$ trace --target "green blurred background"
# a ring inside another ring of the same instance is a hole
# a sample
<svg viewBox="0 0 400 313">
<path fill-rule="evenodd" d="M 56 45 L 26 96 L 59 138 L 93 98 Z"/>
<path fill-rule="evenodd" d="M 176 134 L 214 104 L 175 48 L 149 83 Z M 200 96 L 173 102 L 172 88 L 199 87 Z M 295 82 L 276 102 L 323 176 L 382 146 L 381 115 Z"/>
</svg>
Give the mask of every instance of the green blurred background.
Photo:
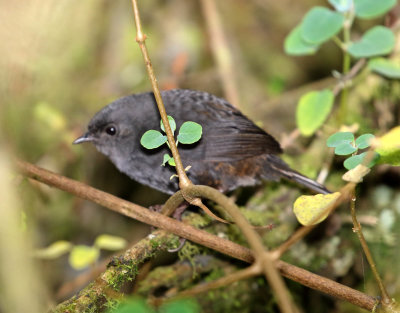
<svg viewBox="0 0 400 313">
<path fill-rule="evenodd" d="M 83 133 L 92 115 L 110 102 L 122 96 L 151 89 L 139 48 L 135 40 L 135 30 L 130 1 L 68 0 L 6 1 L 0 1 L 0 52 L 0 86 L 1 94 L 0 117 L 0 149 L 9 159 L 19 158 L 146 206 L 163 203 L 165 196 L 130 181 L 90 145 L 72 146 L 72 141 Z M 299 93 L 290 91 L 313 82 L 324 85 L 332 70 L 341 70 L 341 57 L 339 49 L 331 43 L 324 46 L 316 56 L 294 58 L 283 53 L 283 40 L 312 5 L 327 5 L 326 1 L 308 0 L 296 1 L 236 0 L 232 1 L 216 1 L 233 63 L 233 74 L 231 78 L 237 89 L 239 107 L 248 116 L 281 141 L 295 128 L 294 112 Z M 200 1 L 170 0 L 148 0 L 139 2 L 148 47 L 161 89 L 187 88 L 207 91 L 225 97 Z M 97 235 L 107 233 L 123 237 L 132 243 L 148 233 L 149 228 L 60 191 L 14 177 L 18 202 L 13 207 L 25 211 L 27 228 L 36 248 L 46 246 L 57 240 L 68 240 L 74 243 L 91 244 Z M 391 180 L 399 178 L 398 169 L 388 173 L 370 179 L 365 207 L 377 209 L 371 214 L 376 216 L 389 209 L 395 213 L 396 218 L 390 229 L 389 239 L 372 232 L 379 265 L 393 293 L 398 292 L 399 254 L 396 250 L 399 223 L 400 207 L 399 184 Z M 388 101 L 398 115 L 399 84 L 395 82 L 374 82 L 371 88 L 359 89 L 358 98 L 368 97 L 369 110 L 355 110 L 364 128 L 378 130 L 382 123 L 373 119 L 374 96 L 381 101 Z M 317 171 L 326 155 L 322 139 L 314 151 L 309 140 L 302 138 L 288 149 L 287 161 L 294 167 L 311 175 Z M 40 281 L 45 285 L 47 304 L 59 301 L 56 296 L 58 287 L 78 274 L 68 267 L 66 257 L 53 261 L 40 262 Z M 369 281 L 369 273 L 366 263 L 360 271 L 361 252 L 356 243 L 350 250 L 353 255 L 345 273 L 351 268 L 358 271 L 357 275 L 343 276 L 343 281 L 357 287 L 360 281 L 364 292 L 372 294 L 376 291 Z M 297 263 L 304 254 L 301 246 L 291 257 Z M 384 127 L 395 125 L 399 117 L 395 114 Z M 355 28 L 360 30 L 377 21 L 357 24 Z M 295 157 L 302 154 L 309 151 L 299 164 Z M 11 207 L 3 202 L 0 209 L 4 212 Z M 2 250 L 0 256 L 5 258 L 10 251 Z M 332 273 L 325 267 L 321 272 Z"/>
</svg>

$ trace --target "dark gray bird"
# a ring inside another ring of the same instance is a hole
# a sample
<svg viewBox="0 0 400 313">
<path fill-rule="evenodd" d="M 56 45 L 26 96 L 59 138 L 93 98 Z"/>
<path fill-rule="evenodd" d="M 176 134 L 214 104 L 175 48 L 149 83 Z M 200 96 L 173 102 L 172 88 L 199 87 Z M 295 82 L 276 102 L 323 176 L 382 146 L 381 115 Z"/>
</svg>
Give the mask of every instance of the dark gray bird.
<svg viewBox="0 0 400 313">
<path fill-rule="evenodd" d="M 161 92 L 167 113 L 176 120 L 177 130 L 184 121 L 193 121 L 202 125 L 203 135 L 199 142 L 189 145 L 178 145 L 184 167 L 191 165 L 188 176 L 194 184 L 213 186 L 223 192 L 231 191 L 241 186 L 250 186 L 258 184 L 265 180 L 277 181 L 284 178 L 294 181 L 319 193 L 330 193 L 325 187 L 293 170 L 277 156 L 282 152 L 280 145 L 273 137 L 257 126 L 225 100 L 205 92 L 178 89 Z M 149 129 L 160 130 L 160 119 L 153 93 L 149 92 L 124 97 L 113 102 L 98 112 L 89 123 L 87 133 L 75 140 L 74 144 L 92 142 L 99 151 L 109 157 L 118 169 L 136 181 L 168 194 L 178 191 L 177 179 L 170 180 L 171 175 L 175 173 L 175 168 L 168 165 L 162 166 L 163 155 L 170 152 L 166 144 L 154 150 L 145 149 L 140 143 L 141 136 Z"/>
</svg>

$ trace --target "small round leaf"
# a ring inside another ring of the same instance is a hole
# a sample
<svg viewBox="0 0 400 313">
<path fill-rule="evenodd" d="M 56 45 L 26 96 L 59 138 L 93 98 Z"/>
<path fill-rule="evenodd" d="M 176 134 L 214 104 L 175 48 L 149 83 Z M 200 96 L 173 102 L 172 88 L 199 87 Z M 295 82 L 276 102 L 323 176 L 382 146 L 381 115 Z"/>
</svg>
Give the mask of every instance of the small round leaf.
<svg viewBox="0 0 400 313">
<path fill-rule="evenodd" d="M 382 26 L 375 26 L 364 34 L 360 41 L 350 44 L 347 50 L 353 57 L 357 58 L 370 57 L 388 54 L 393 50 L 395 43 L 395 37 L 393 33 L 389 28 Z"/>
<path fill-rule="evenodd" d="M 368 63 L 368 67 L 373 71 L 385 77 L 393 79 L 399 79 L 400 77 L 400 64 L 394 62 L 384 58 L 373 58 L 375 59 L 371 59 Z"/>
<path fill-rule="evenodd" d="M 370 19 L 375 18 L 384 14 L 387 12 L 396 5 L 396 0 L 354 0 L 355 12 L 355 13 L 358 18 L 366 19 Z"/>
<path fill-rule="evenodd" d="M 173 134 L 175 132 L 176 128 L 176 123 L 174 119 L 172 119 L 174 118 L 168 115 L 168 120 Z M 160 127 L 165 133 L 165 128 L 163 123 L 161 119 L 160 123 Z"/>
<path fill-rule="evenodd" d="M 176 166 L 176 165 L 175 161 L 173 157 L 172 157 L 168 160 L 168 164 L 171 166 Z"/>
<path fill-rule="evenodd" d="M 350 11 L 353 5 L 353 0 L 328 0 L 330 4 L 334 7 L 336 11 L 341 12 L 341 13 Z"/>
<path fill-rule="evenodd" d="M 141 138 L 141 145 L 148 149 L 154 149 L 159 147 L 164 144 L 167 140 L 167 137 L 163 135 L 158 131 L 154 130 L 149 130 L 145 132 Z"/>
<path fill-rule="evenodd" d="M 97 237 L 95 241 L 95 246 L 99 248 L 100 249 L 106 250 L 115 251 L 121 250 L 125 248 L 127 244 L 127 241 L 123 238 L 116 236 L 109 235 L 105 234 L 102 234 Z"/>
<path fill-rule="evenodd" d="M 343 164 L 346 169 L 350 170 L 363 163 L 364 159 L 366 156 L 368 152 L 367 152 L 360 153 L 362 154 L 352 156 L 346 159 Z M 380 157 L 380 156 L 378 153 L 374 152 L 374 155 L 372 159 L 369 164 L 366 164 L 366 166 L 370 168 L 376 164 Z"/>
<path fill-rule="evenodd" d="M 300 56 L 305 55 L 312 55 L 318 50 L 319 46 L 318 44 L 311 44 L 304 41 L 301 35 L 301 30 L 300 26 L 298 26 L 293 29 L 285 39 L 284 46 L 285 53 L 289 54 L 290 55 Z"/>
<path fill-rule="evenodd" d="M 172 157 L 168 154 L 164 154 L 163 157 L 163 158 L 162 166 L 166 166 L 165 165 L 171 158 Z"/>
<path fill-rule="evenodd" d="M 371 134 L 364 134 L 362 135 L 356 139 L 355 143 L 358 148 L 360 149 L 364 149 L 370 146 L 370 143 L 373 138 L 375 138 L 375 136 Z"/>
<path fill-rule="evenodd" d="M 183 144 L 191 144 L 196 142 L 201 139 L 202 133 L 202 126 L 196 122 L 188 121 L 184 123 L 183 123 L 181 127 L 180 128 L 179 133 L 177 137 L 178 141 L 182 143 Z"/>
<path fill-rule="evenodd" d="M 67 241 L 56 241 L 49 246 L 45 248 L 35 251 L 35 256 L 42 259 L 55 259 L 66 253 L 70 251 L 72 247 L 71 243 Z"/>
<path fill-rule="evenodd" d="M 335 148 L 335 154 L 338 155 L 348 155 L 353 153 L 357 151 L 357 147 L 356 149 L 351 143 L 343 143 L 339 145 Z"/>
<path fill-rule="evenodd" d="M 327 117 L 331 111 L 333 105 L 334 97 L 332 91 L 327 89 L 320 91 L 313 91 L 306 94 L 302 96 L 297 106 L 296 119 L 298 127 L 302 135 L 309 136 L 313 134 L 324 122 Z"/>
<path fill-rule="evenodd" d="M 293 206 L 293 210 L 295 215 L 297 219 L 302 225 L 307 226 L 314 225 L 319 223 L 323 221 L 328 216 L 330 212 L 329 207 L 339 198 L 340 194 L 339 191 L 331 194 L 319 194 L 311 196 L 307 196 L 303 195 L 297 198 Z"/>
<path fill-rule="evenodd" d="M 342 27 L 344 20 L 344 16 L 341 14 L 328 9 L 323 7 L 313 7 L 305 16 L 301 24 L 301 34 L 303 39 L 307 42 L 314 44 L 320 44 L 328 40 L 338 33 Z"/>
<path fill-rule="evenodd" d="M 337 132 L 329 137 L 327 140 L 327 146 L 330 147 L 336 147 L 344 143 L 350 143 L 354 141 L 354 135 L 350 132 Z"/>
<path fill-rule="evenodd" d="M 98 248 L 84 245 L 78 245 L 73 247 L 69 256 L 69 262 L 72 267 L 77 270 L 79 270 L 83 269 L 92 265 L 96 262 L 98 258 L 100 253 Z"/>
</svg>

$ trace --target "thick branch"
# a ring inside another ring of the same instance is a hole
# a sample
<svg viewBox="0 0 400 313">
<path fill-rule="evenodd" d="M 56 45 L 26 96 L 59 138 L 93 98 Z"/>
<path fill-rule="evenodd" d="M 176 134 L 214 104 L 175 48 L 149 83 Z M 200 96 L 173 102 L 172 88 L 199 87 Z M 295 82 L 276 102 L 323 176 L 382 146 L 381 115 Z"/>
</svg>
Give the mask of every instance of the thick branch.
<svg viewBox="0 0 400 313">
<path fill-rule="evenodd" d="M 24 175 L 82 198 L 96 203 L 126 216 L 133 218 L 150 225 L 161 228 L 182 237 L 222 253 L 247 262 L 251 263 L 255 260 L 250 250 L 228 240 L 223 239 L 170 218 L 158 213 L 152 212 L 147 209 L 116 197 L 81 183 L 60 175 L 51 172 L 31 164 L 19 161 L 17 164 L 19 170 Z M 358 291 L 307 271 L 282 261 L 277 261 L 276 266 L 283 276 L 309 287 L 354 304 L 369 311 L 373 309 L 375 303 L 375 299 Z"/>
</svg>

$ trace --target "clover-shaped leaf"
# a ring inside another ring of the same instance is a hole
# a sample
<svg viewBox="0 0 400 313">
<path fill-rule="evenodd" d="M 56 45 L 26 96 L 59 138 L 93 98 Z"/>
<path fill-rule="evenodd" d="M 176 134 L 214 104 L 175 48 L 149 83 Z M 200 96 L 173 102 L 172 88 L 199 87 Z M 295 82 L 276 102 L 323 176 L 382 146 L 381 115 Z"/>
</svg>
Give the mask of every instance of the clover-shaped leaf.
<svg viewBox="0 0 400 313">
<path fill-rule="evenodd" d="M 337 132 L 329 137 L 327 141 L 327 146 L 330 147 L 337 147 L 342 144 L 346 143 L 350 143 L 354 141 L 354 135 L 350 132 Z"/>
<path fill-rule="evenodd" d="M 196 122 L 188 121 L 184 123 L 183 123 L 179 130 L 179 133 L 177 137 L 178 141 L 182 143 L 183 144 L 191 144 L 196 142 L 201 139 L 202 133 L 202 126 Z"/>
<path fill-rule="evenodd" d="M 356 139 L 355 143 L 358 148 L 360 149 L 364 149 L 370 146 L 370 143 L 373 138 L 375 138 L 375 136 L 371 134 L 364 134 L 362 135 Z"/>
<path fill-rule="evenodd" d="M 141 145 L 148 149 L 154 149 L 159 147 L 164 144 L 167 140 L 166 136 L 161 134 L 159 131 L 153 130 L 149 130 L 145 132 L 141 138 Z"/>
<path fill-rule="evenodd" d="M 343 143 L 339 145 L 335 148 L 335 154 L 338 155 L 348 155 L 353 153 L 357 151 L 357 148 L 355 147 L 350 143 Z"/>
<path fill-rule="evenodd" d="M 360 154 L 352 156 L 346 159 L 343 164 L 346 169 L 350 170 L 363 163 L 366 156 L 369 152 L 365 152 Z M 369 163 L 364 165 L 370 168 L 376 164 L 380 157 L 380 156 L 378 153 L 374 152 L 374 155 Z"/>
</svg>

